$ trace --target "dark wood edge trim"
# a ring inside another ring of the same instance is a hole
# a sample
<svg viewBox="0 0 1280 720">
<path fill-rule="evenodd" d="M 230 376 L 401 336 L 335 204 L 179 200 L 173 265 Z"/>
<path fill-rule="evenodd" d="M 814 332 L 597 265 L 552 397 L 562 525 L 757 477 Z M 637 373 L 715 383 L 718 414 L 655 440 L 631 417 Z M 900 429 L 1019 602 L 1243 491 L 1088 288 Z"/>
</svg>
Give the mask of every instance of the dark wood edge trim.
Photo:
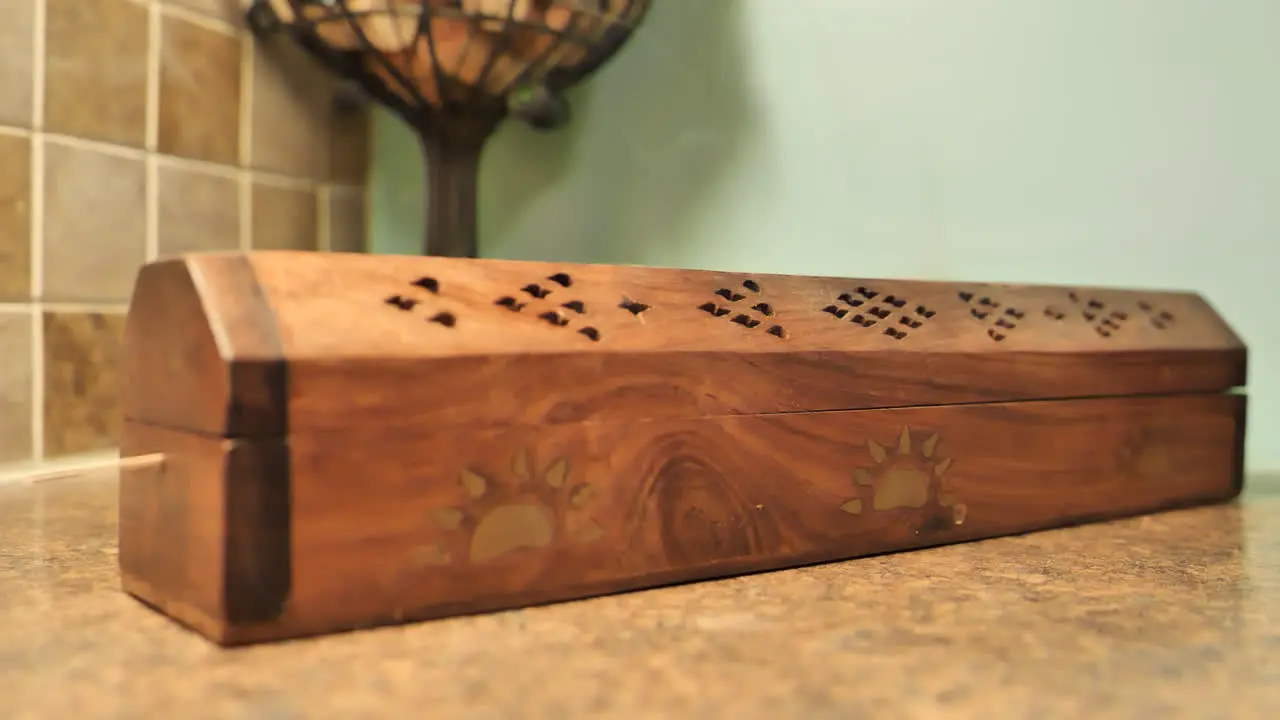
<svg viewBox="0 0 1280 720">
<path fill-rule="evenodd" d="M 287 362 L 277 330 L 277 319 L 255 274 L 251 256 L 242 253 L 202 255 L 190 258 L 195 282 L 204 300 L 209 321 L 224 337 L 228 347 L 223 349 L 230 372 L 230 389 L 226 411 L 225 436 L 234 438 L 287 438 L 288 393 Z"/>
<path fill-rule="evenodd" d="M 1248 360 L 1249 354 L 1246 346 L 1242 346 L 1238 351 L 1238 357 L 1237 361 L 1238 365 L 1236 371 L 1240 379 L 1239 386 L 1243 387 L 1248 385 L 1248 376 L 1249 364 Z"/>
<path fill-rule="evenodd" d="M 1246 459 L 1248 396 L 1239 393 L 1234 411 L 1235 435 L 1234 462 L 1232 492 L 1231 497 L 1237 496 L 1243 491 L 1247 472 Z"/>
<path fill-rule="evenodd" d="M 227 438 L 255 440 L 262 439 L 283 440 L 288 437 L 288 363 L 284 360 L 231 360 L 228 365 L 230 376 L 230 392 L 228 400 L 226 424 L 226 434 Z"/>
<path fill-rule="evenodd" d="M 227 358 L 230 389 L 226 414 L 226 435 L 241 439 L 228 454 L 224 471 L 225 513 L 224 584 L 222 596 L 227 624 L 272 622 L 283 613 L 291 591 L 292 577 L 291 518 L 292 514 L 291 469 L 288 446 L 289 368 L 277 330 L 277 321 L 255 272 L 251 256 L 244 254 L 203 255 L 195 259 L 198 286 L 217 302 L 206 308 L 211 320 L 225 336 L 231 356 Z"/>
<path fill-rule="evenodd" d="M 283 613 L 291 591 L 292 573 L 291 517 L 292 507 L 289 448 L 286 442 L 245 442 L 234 443 L 225 459 L 224 478 L 225 526 L 223 605 L 226 622 L 230 625 L 276 621 Z"/>
</svg>

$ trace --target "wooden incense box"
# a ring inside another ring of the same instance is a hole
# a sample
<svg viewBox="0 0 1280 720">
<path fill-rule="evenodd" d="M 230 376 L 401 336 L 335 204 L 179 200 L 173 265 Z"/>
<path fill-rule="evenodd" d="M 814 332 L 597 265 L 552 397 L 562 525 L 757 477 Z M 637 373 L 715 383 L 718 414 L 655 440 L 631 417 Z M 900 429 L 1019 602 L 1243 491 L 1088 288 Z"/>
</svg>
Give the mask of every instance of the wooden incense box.
<svg viewBox="0 0 1280 720">
<path fill-rule="evenodd" d="M 1246 348 L 1200 297 L 1186 293 L 825 278 L 485 260 L 278 252 L 194 255 L 150 264 L 138 277 L 126 330 L 123 455 L 164 454 L 163 464 L 122 470 L 119 556 L 125 590 L 220 644 L 248 643 L 568 599 L 1024 532 L 1233 498 L 1241 490 Z"/>
</svg>

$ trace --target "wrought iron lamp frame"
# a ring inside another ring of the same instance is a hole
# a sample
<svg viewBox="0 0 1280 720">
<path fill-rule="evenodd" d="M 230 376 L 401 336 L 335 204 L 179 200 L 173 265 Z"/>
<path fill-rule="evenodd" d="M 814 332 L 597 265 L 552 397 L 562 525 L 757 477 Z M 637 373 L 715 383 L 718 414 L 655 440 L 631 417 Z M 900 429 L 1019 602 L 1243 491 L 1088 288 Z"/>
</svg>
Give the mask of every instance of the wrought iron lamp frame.
<svg viewBox="0 0 1280 720">
<path fill-rule="evenodd" d="M 429 54 L 437 98 L 428 98 L 416 79 L 401 71 L 368 37 L 359 21 L 371 12 L 350 9 L 346 0 L 252 0 L 245 13 L 247 25 L 260 39 L 284 34 L 333 74 L 352 83 L 407 124 L 419 139 L 426 169 L 426 236 L 422 247 L 425 255 L 476 257 L 478 253 L 477 201 L 480 157 L 489 138 L 509 116 L 542 130 L 554 130 L 569 122 L 569 106 L 562 93 L 606 64 L 625 44 L 648 12 L 650 0 L 622 0 L 623 8 L 589 34 L 575 30 L 586 11 L 575 10 L 568 27 L 561 31 L 514 17 L 515 1 L 507 3 L 506 17 L 464 12 L 457 0 L 444 4 L 423 0 L 418 5 L 416 34 L 408 41 L 415 54 L 424 44 Z M 502 29 L 496 46 L 486 59 L 478 79 L 464 84 L 442 71 L 431 22 L 442 18 L 469 23 L 474 34 L 480 22 L 498 23 Z M 485 82 L 514 31 L 546 33 L 551 41 L 499 90 L 485 90 Z M 320 23 L 346 22 L 357 45 L 353 48 L 336 48 L 319 35 Z M 553 61 L 572 44 L 583 50 L 580 61 L 566 67 Z M 283 3 L 294 13 L 291 20 L 282 19 L 274 6 Z M 322 19 L 307 18 L 305 12 L 320 7 L 328 14 Z M 607 4 L 609 0 L 577 0 L 577 5 Z M 373 12 L 394 13 L 394 3 Z"/>
</svg>

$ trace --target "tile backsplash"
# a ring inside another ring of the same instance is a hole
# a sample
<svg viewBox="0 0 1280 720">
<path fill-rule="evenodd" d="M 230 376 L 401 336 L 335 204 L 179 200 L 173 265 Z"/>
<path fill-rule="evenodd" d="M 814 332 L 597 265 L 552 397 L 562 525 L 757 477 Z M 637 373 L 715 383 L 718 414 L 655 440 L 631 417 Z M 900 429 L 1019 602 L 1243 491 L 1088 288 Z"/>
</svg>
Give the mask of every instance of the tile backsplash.
<svg viewBox="0 0 1280 720">
<path fill-rule="evenodd" d="M 241 0 L 5 0 L 5 22 L 0 24 L 0 359 L 0 472 L 114 449 L 120 427 L 117 364 L 124 317 L 136 272 L 145 261 L 185 252 L 261 248 L 363 251 L 369 123 L 365 113 L 335 108 L 332 82 L 317 65 L 282 40 L 265 44 L 254 40 L 241 24 Z"/>
</svg>

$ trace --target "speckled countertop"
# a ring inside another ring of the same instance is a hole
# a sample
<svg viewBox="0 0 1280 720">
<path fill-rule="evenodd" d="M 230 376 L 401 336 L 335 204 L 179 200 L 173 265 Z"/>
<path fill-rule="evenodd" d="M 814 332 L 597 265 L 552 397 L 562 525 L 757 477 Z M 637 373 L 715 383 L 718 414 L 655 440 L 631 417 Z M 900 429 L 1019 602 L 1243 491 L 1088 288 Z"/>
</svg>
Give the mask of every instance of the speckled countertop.
<svg viewBox="0 0 1280 720">
<path fill-rule="evenodd" d="M 381 717 L 558 718 L 592 716 L 619 718 L 1046 718 L 1280 718 L 1280 479 L 1255 479 L 1242 503 L 1073 529 L 506 613 L 229 651 L 219 650 L 139 605 L 118 591 L 115 550 L 115 480 L 103 476 L 0 487 L 0 718 L 342 718 Z"/>
</svg>

